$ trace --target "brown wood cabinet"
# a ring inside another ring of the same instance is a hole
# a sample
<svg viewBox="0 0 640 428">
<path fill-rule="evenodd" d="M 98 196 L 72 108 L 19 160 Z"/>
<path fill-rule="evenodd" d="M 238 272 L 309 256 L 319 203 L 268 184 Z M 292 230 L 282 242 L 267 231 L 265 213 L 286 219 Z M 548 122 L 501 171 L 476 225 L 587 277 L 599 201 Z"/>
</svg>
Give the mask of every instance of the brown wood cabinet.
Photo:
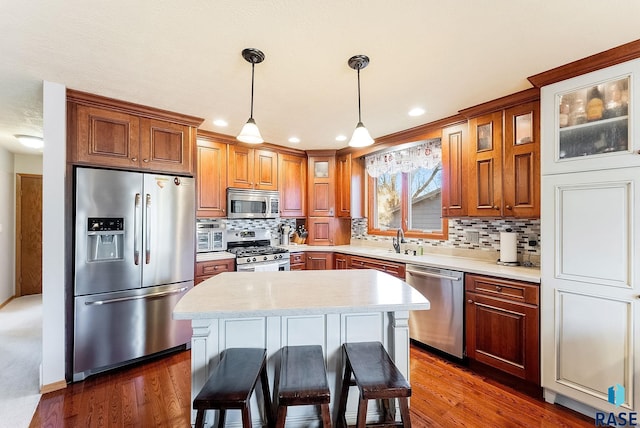
<svg viewBox="0 0 640 428">
<path fill-rule="evenodd" d="M 310 154 L 308 157 L 308 201 L 309 205 L 308 214 L 311 217 L 333 217 L 335 214 L 335 203 L 336 197 L 335 191 L 336 177 L 335 172 L 336 166 L 335 152 L 327 153 Z"/>
<path fill-rule="evenodd" d="M 540 211 L 539 203 L 540 185 L 540 148 L 539 90 L 534 88 L 460 112 L 469 115 L 469 140 L 464 154 L 467 167 L 466 176 L 466 215 L 473 217 L 511 217 L 538 218 Z M 491 107 L 495 110 L 487 112 Z"/>
<path fill-rule="evenodd" d="M 67 90 L 68 142 L 69 158 L 72 163 L 136 170 L 144 170 L 189 175 L 193 175 L 195 171 L 195 147 L 196 129 L 202 119 L 164 111 L 72 90 Z"/>
<path fill-rule="evenodd" d="M 305 253 L 303 252 L 297 252 L 293 253 L 294 252 L 290 253 L 290 270 L 305 270 L 306 268 L 306 260 Z"/>
<path fill-rule="evenodd" d="M 334 253 L 334 269 L 349 269 L 349 256 L 344 254 Z"/>
<path fill-rule="evenodd" d="M 199 136 L 197 143 L 197 172 L 196 176 L 197 188 L 197 211 L 196 213 L 198 217 L 226 217 L 227 159 L 227 150 L 228 146 L 226 143 L 213 141 Z"/>
<path fill-rule="evenodd" d="M 465 199 L 466 193 L 464 178 L 465 164 L 464 150 L 468 139 L 468 125 L 465 121 L 465 123 L 447 127 L 442 130 L 442 158 L 443 172 L 442 195 L 442 211 L 444 217 L 457 217 L 466 215 L 466 203 Z"/>
<path fill-rule="evenodd" d="M 306 200 L 307 191 L 307 161 L 306 157 L 280 153 L 278 157 L 279 161 L 278 171 L 279 175 L 280 207 L 280 213 L 281 217 L 296 218 L 306 217 L 307 199 Z"/>
<path fill-rule="evenodd" d="M 306 270 L 329 270 L 333 269 L 333 252 L 305 252 L 306 260 Z"/>
<path fill-rule="evenodd" d="M 268 150 L 258 149 L 237 145 L 229 145 L 228 186 L 236 188 L 267 190 L 278 190 L 278 153 Z"/>
<path fill-rule="evenodd" d="M 539 313 L 539 285 L 511 280 L 501 279 L 472 274 L 465 274 L 466 322 L 466 353 L 467 357 L 540 386 Z"/>
<path fill-rule="evenodd" d="M 364 162 L 364 158 L 353 158 L 351 153 L 337 155 L 336 160 L 336 217 L 345 217 L 360 218 L 364 216 L 364 183 L 365 177 Z"/>
<path fill-rule="evenodd" d="M 350 218 L 320 217 L 307 217 L 307 232 L 308 230 L 307 244 L 312 245 L 341 245 L 350 243 L 351 233 L 351 223 Z"/>
<path fill-rule="evenodd" d="M 373 269 L 384 272 L 404 280 L 406 270 L 404 264 L 377 259 L 353 255 L 349 257 L 349 269 Z"/>
<path fill-rule="evenodd" d="M 196 262 L 195 271 L 195 285 L 196 285 L 218 274 L 225 272 L 230 272 L 234 271 L 235 267 L 235 259 L 231 258 L 231 259 L 216 260 L 208 261 Z"/>
</svg>

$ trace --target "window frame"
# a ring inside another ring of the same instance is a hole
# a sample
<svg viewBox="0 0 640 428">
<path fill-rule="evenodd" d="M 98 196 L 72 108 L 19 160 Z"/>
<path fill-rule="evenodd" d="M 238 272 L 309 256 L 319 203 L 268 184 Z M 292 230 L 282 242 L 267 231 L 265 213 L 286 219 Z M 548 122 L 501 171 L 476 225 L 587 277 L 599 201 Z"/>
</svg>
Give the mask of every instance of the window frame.
<svg viewBox="0 0 640 428">
<path fill-rule="evenodd" d="M 412 229 L 407 229 L 409 210 L 409 173 L 402 173 L 401 212 L 401 227 L 406 238 L 414 238 L 436 240 L 448 240 L 448 219 L 443 215 L 442 202 L 441 207 L 442 231 L 436 232 L 426 233 L 420 230 Z M 388 236 L 395 236 L 398 229 L 391 229 L 383 230 L 374 226 L 376 218 L 375 203 L 376 179 L 372 177 L 365 171 L 367 178 L 367 234 L 371 235 Z M 384 146 L 384 151 L 389 151 L 403 149 L 414 145 L 421 144 L 424 140 L 435 139 L 442 139 L 441 128 L 421 135 L 415 135 L 410 138 L 404 138 L 385 142 Z M 442 170 L 443 178 L 441 191 L 443 195 L 441 201 L 444 201 L 445 186 L 447 182 L 446 177 L 447 172 L 442 164 Z"/>
</svg>

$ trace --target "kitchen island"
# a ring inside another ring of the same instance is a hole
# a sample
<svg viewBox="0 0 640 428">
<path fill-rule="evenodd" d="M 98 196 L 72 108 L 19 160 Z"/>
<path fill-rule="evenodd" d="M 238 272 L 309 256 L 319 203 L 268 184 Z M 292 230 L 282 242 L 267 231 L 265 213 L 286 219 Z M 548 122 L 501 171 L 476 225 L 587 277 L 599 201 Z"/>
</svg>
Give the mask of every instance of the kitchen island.
<svg viewBox="0 0 640 428">
<path fill-rule="evenodd" d="M 341 345 L 346 342 L 381 341 L 404 376 L 409 380 L 409 333 L 408 326 L 409 310 L 429 310 L 429 302 L 419 293 L 403 281 L 384 273 L 372 270 L 336 270 L 332 271 L 242 272 L 227 272 L 208 279 L 187 293 L 174 308 L 173 318 L 192 321 L 193 331 L 191 346 L 191 387 L 192 401 L 217 363 L 221 352 L 230 347 L 258 347 L 268 349 L 268 373 L 272 394 L 279 349 L 284 346 L 317 344 L 323 346 L 331 395 L 332 417 L 335 419 L 342 372 L 342 360 Z M 287 417 L 288 426 L 314 426 L 317 422 L 316 409 L 312 406 L 291 407 Z M 349 395 L 347 421 L 352 425 L 356 418 L 357 393 L 354 389 Z M 254 426 L 263 426 L 266 422 L 259 417 L 263 413 L 253 396 L 252 415 Z M 240 426 L 240 412 L 228 412 L 227 421 L 233 426 Z M 379 409 L 372 402 L 367 419 L 378 418 Z M 213 421 L 211 410 L 208 414 L 208 425 Z M 196 413 L 192 412 L 192 424 Z"/>
</svg>

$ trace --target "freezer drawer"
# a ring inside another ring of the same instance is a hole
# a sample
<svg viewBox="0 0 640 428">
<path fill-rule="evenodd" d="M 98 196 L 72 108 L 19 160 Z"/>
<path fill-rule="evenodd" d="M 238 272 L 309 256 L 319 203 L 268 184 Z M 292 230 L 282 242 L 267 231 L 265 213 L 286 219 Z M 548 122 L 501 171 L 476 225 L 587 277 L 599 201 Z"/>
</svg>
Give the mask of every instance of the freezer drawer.
<svg viewBox="0 0 640 428">
<path fill-rule="evenodd" d="M 464 276 L 462 272 L 412 265 L 406 265 L 406 281 L 430 301 L 430 310 L 424 311 L 411 311 L 409 321 L 409 332 L 411 338 L 439 350 L 459 358 L 463 358 L 464 346 Z"/>
<path fill-rule="evenodd" d="M 124 292 L 106 293 L 75 298 L 74 325 L 73 380 L 79 381 L 90 375 L 124 364 L 132 360 L 169 349 L 190 342 L 192 332 L 190 322 L 173 320 L 171 314 L 176 303 L 193 285 L 193 280 L 173 285 L 155 287 Z"/>
</svg>

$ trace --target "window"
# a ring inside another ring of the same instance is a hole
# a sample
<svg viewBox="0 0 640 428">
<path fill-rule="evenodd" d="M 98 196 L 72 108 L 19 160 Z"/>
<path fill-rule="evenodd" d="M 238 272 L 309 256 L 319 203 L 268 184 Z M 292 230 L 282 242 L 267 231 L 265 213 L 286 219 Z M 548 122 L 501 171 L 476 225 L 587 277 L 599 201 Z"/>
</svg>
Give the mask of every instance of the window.
<svg viewBox="0 0 640 428">
<path fill-rule="evenodd" d="M 406 149 L 367 157 L 366 162 L 369 179 L 369 234 L 395 234 L 398 228 L 402 228 L 406 236 L 436 239 L 447 239 L 447 222 L 442 217 L 442 166 L 440 154 L 440 139 L 428 141 Z"/>
</svg>

